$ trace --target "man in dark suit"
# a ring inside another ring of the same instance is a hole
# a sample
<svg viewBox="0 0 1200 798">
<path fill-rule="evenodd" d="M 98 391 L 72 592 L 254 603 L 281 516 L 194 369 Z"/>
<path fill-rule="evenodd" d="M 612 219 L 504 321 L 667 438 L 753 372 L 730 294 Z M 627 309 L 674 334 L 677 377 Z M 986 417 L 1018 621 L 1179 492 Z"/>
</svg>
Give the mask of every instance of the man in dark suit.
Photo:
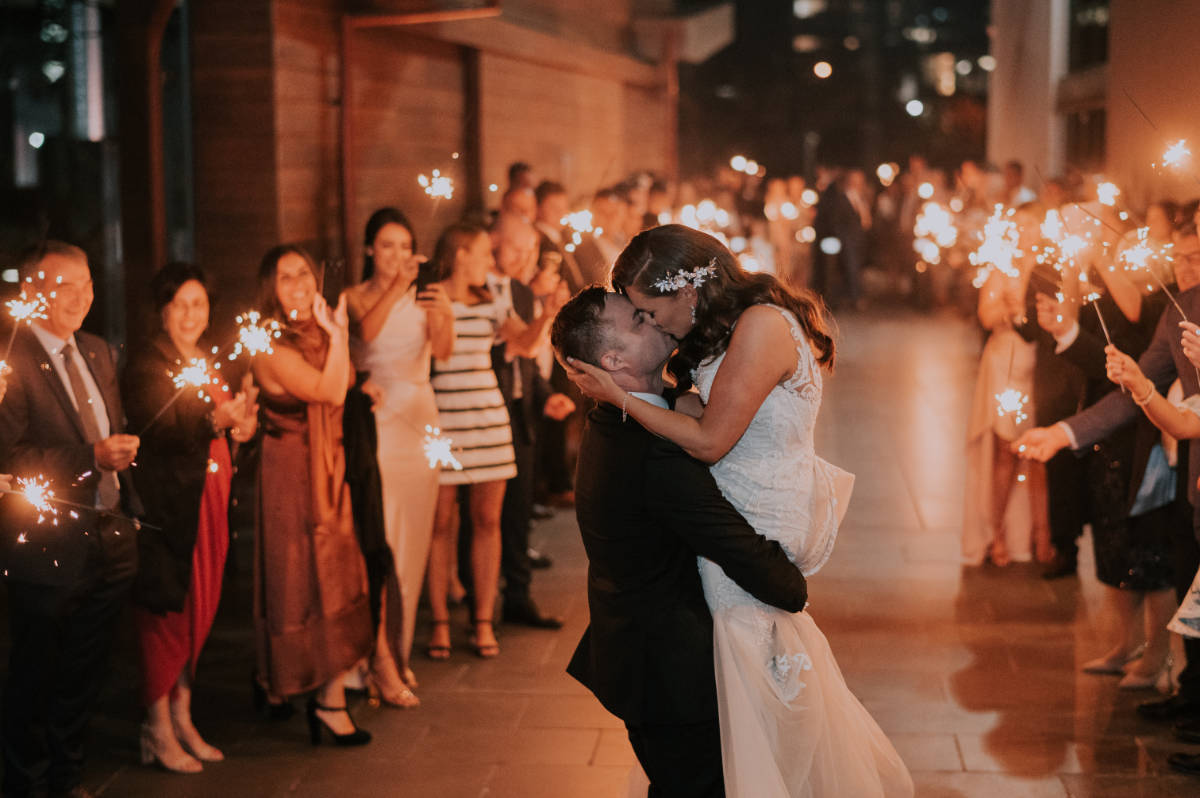
<svg viewBox="0 0 1200 798">
<path fill-rule="evenodd" d="M 140 509 L 126 472 L 137 452 L 138 437 L 122 433 L 123 419 L 115 366 L 109 346 L 102 339 L 79 331 L 94 298 L 86 254 L 71 245 L 47 241 L 43 257 L 30 269 L 28 288 L 47 296 L 46 318 L 19 332 L 10 355 L 9 392 L 0 406 L 0 470 L 27 477 L 44 476 L 59 497 L 96 510 L 59 511 L 56 524 L 38 522 L 37 513 L 13 499 L 5 502 L 0 544 L 0 562 L 8 591 L 12 649 L 3 704 L 4 795 L 90 796 L 81 784 L 86 728 L 105 675 L 118 612 L 136 569 L 136 529 L 113 514 L 136 515 Z"/>
<path fill-rule="evenodd" d="M 1014 449 L 1043 462 L 1067 447 L 1077 451 L 1095 445 L 1114 431 L 1132 422 L 1143 414 L 1128 393 L 1113 391 L 1090 407 L 1050 427 L 1040 427 L 1027 432 L 1013 444 Z M 1174 380 L 1179 379 L 1186 397 L 1200 392 L 1200 375 L 1183 353 L 1179 324 L 1183 319 L 1178 308 L 1171 305 L 1163 313 L 1149 345 L 1137 362 L 1141 370 L 1159 393 L 1166 394 Z M 1186 642 L 1189 666 L 1179 675 L 1180 690 L 1170 698 L 1139 705 L 1138 713 L 1149 719 L 1177 721 L 1177 731 L 1187 740 L 1191 731 L 1200 739 L 1200 644 Z M 1200 319 L 1200 241 L 1193 234 L 1176 241 L 1174 256 L 1176 282 L 1180 292 L 1174 297 L 1188 319 Z M 1188 446 L 1188 499 L 1194 510 L 1193 532 L 1200 542 L 1200 517 L 1197 482 L 1200 477 L 1200 446 Z M 1174 769 L 1200 775 L 1200 754 L 1174 753 L 1167 760 Z"/>
<path fill-rule="evenodd" d="M 534 293 L 527 284 L 537 267 L 538 235 L 530 224 L 510 215 L 502 215 L 492 233 L 498 273 L 491 278 L 493 291 L 509 299 L 514 314 L 524 323 L 540 330 L 538 342 L 529 348 L 514 348 L 502 343 L 492 349 L 493 368 L 509 412 L 518 475 L 508 481 L 501 514 L 501 569 L 504 579 L 502 617 L 504 622 L 554 630 L 562 626 L 561 619 L 541 612 L 531 596 L 532 562 L 529 550 L 529 537 L 534 499 L 537 436 L 543 417 L 560 421 L 576 409 L 574 403 L 564 394 L 554 392 L 539 370 L 535 352 L 548 345 L 547 326 L 558 306 L 547 307 L 540 316 L 536 313 Z"/>
<path fill-rule="evenodd" d="M 589 688 L 607 709 L 625 722 L 631 744 L 651 783 L 650 795 L 694 798 L 724 796 L 712 637 L 713 626 L 698 574 L 696 555 L 709 558 L 756 598 L 787 611 L 801 611 L 807 602 L 807 582 L 776 542 L 760 537 L 722 496 L 706 466 L 624 416 L 620 408 L 602 403 L 589 413 L 581 447 L 577 477 L 577 517 L 589 561 L 588 588 L 590 623 L 567 670 Z M 623 388 L 664 406 L 662 369 L 675 341 L 643 321 L 626 298 L 592 286 L 568 302 L 556 317 L 551 338 L 558 356 L 575 358 L 604 367 Z"/>
</svg>

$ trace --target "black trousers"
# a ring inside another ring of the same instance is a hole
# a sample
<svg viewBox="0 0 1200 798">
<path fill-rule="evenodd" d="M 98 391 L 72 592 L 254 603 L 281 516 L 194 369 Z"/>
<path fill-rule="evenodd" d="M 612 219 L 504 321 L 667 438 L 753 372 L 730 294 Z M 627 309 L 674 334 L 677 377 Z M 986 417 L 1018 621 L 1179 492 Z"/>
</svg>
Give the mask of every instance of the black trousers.
<svg viewBox="0 0 1200 798">
<path fill-rule="evenodd" d="M 1051 541 L 1059 555 L 1070 562 L 1075 562 L 1078 554 L 1078 539 L 1087 520 L 1089 504 L 1086 465 L 1086 459 L 1078 457 L 1072 451 L 1064 450 L 1046 462 L 1048 505 L 1048 520 L 1050 529 Z"/>
<path fill-rule="evenodd" d="M 8 585 L 11 646 L 8 677 L 3 696 L 3 752 L 5 763 L 3 790 L 5 798 L 40 794 L 46 791 L 67 791 L 79 785 L 83 771 L 85 736 L 95 703 L 106 679 L 116 622 L 136 570 L 136 533 L 125 526 L 118 537 L 110 525 L 93 536 L 97 542 L 90 549 L 86 581 L 72 588 L 9 581 Z"/>
<path fill-rule="evenodd" d="M 1171 525 L 1172 558 L 1177 599 L 1182 603 L 1188 595 L 1194 577 L 1200 566 L 1200 510 L 1195 510 L 1192 524 L 1180 523 Z M 1200 638 L 1182 637 L 1187 663 L 1179 675 L 1180 695 L 1200 705 Z"/>
<path fill-rule="evenodd" d="M 625 725 L 635 754 L 651 783 L 647 798 L 721 798 L 725 795 L 721 754 L 720 733 L 718 719 L 714 718 L 706 722 L 683 725 Z"/>
<path fill-rule="evenodd" d="M 501 574 L 504 580 L 503 595 L 506 602 L 518 602 L 529 599 L 532 577 L 532 568 L 528 554 L 535 486 L 536 441 L 531 439 L 517 426 L 532 427 L 538 422 L 526 425 L 521 415 L 523 411 L 519 402 L 509 402 L 509 411 L 513 421 L 513 442 L 517 471 L 517 475 L 508 481 L 501 511 Z"/>
</svg>

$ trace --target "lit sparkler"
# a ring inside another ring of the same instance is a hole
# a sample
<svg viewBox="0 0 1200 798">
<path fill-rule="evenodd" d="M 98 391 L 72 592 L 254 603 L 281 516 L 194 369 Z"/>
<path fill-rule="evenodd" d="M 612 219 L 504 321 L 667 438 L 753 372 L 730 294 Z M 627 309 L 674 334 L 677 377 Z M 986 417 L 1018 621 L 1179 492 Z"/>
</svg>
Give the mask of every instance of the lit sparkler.
<svg viewBox="0 0 1200 798">
<path fill-rule="evenodd" d="M 54 525 L 57 525 L 57 508 L 52 505 L 55 495 L 47 480 L 40 476 L 28 478 L 18 478 L 17 483 L 19 487 L 18 493 L 38 512 L 38 523 L 41 524 L 47 517 L 51 519 Z"/>
<path fill-rule="evenodd" d="M 1097 187 L 1097 195 L 1098 201 L 1102 204 L 1110 207 L 1115 206 L 1117 196 L 1121 194 L 1120 189 L 1114 183 L 1108 182 L 1101 182 Z"/>
<path fill-rule="evenodd" d="M 1014 388 L 1008 388 L 995 395 L 998 416 L 1003 417 L 1011 414 L 1018 425 L 1028 418 L 1025 407 L 1029 400 L 1027 395 Z"/>
<path fill-rule="evenodd" d="M 58 507 L 68 508 L 68 515 L 73 519 L 80 519 L 79 510 L 108 516 L 126 521 L 136 528 L 146 528 L 161 531 L 160 527 L 118 514 L 99 511 L 93 506 L 66 500 L 57 497 L 48 479 L 41 475 L 34 477 L 16 479 L 17 489 L 0 490 L 0 495 L 12 495 L 22 497 L 38 514 L 37 524 L 43 524 L 48 518 L 54 526 L 58 526 Z M 27 535 L 23 532 L 18 537 L 18 543 L 28 543 Z"/>
<path fill-rule="evenodd" d="M 200 389 L 200 396 L 209 402 L 208 398 L 203 392 L 203 388 L 212 382 L 214 378 L 210 377 L 208 363 L 204 358 L 195 358 L 190 360 L 189 364 L 171 377 L 175 387 L 182 390 L 190 386 Z"/>
<path fill-rule="evenodd" d="M 451 439 L 441 434 L 441 430 L 437 427 L 426 425 L 424 439 L 423 450 L 431 469 L 436 469 L 445 466 L 456 470 L 462 470 L 463 466 L 453 453 L 453 443 Z"/>
<path fill-rule="evenodd" d="M 1188 148 L 1185 140 L 1181 139 L 1168 147 L 1164 153 L 1161 165 L 1164 168 L 1181 168 L 1190 158 L 1192 152 Z"/>
<path fill-rule="evenodd" d="M 17 331 L 22 322 L 30 326 L 35 319 L 46 319 L 47 302 L 45 296 L 39 292 L 35 293 L 31 299 L 23 290 L 19 297 L 5 303 L 13 323 L 3 360 L 0 360 L 0 372 L 5 372 L 9 369 L 8 362 Z"/>
<path fill-rule="evenodd" d="M 282 328 L 278 321 L 272 319 L 262 322 L 259 311 L 250 311 L 236 317 L 236 322 L 239 326 L 235 346 L 229 357 L 232 361 L 245 352 L 251 356 L 263 353 L 269 354 L 273 352 L 272 341 L 280 337 Z"/>
<path fill-rule="evenodd" d="M 994 212 L 985 224 L 982 236 L 982 243 L 976 251 L 970 254 L 969 259 L 972 264 L 981 267 L 980 273 L 976 279 L 977 287 L 982 285 L 990 269 L 994 269 L 1010 277 L 1019 277 L 1019 272 L 1013 262 L 1023 254 L 1018 245 L 1020 235 L 1017 225 L 1009 218 L 1012 214 L 1011 210 L 1006 211 L 1002 205 L 996 205 Z"/>
<path fill-rule="evenodd" d="M 452 199 L 454 187 L 452 178 L 441 174 L 439 169 L 433 169 L 431 177 L 421 173 L 418 177 L 418 182 L 422 187 L 427 195 L 436 199 Z"/>
</svg>

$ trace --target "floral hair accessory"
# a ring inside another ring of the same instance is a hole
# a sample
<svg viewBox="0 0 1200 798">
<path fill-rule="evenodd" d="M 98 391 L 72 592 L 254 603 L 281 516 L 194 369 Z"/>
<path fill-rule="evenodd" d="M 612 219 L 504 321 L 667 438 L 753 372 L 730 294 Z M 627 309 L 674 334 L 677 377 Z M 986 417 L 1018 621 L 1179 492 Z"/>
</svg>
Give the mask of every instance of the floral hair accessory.
<svg viewBox="0 0 1200 798">
<path fill-rule="evenodd" d="M 715 266 L 717 258 L 713 257 L 706 266 L 701 267 L 691 270 L 680 270 L 673 275 L 667 275 L 652 284 L 655 289 L 665 293 L 678 291 L 687 285 L 697 288 L 701 287 L 709 278 L 715 275 L 716 271 Z"/>
</svg>

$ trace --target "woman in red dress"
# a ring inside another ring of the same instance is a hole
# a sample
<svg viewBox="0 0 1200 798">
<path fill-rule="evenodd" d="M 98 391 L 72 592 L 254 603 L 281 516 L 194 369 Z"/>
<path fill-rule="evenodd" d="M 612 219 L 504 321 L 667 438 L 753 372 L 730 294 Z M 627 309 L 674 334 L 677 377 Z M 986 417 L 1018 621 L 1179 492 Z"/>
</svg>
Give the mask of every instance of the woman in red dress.
<svg viewBox="0 0 1200 798">
<path fill-rule="evenodd" d="M 190 707 L 195 665 L 217 611 L 229 538 L 228 510 L 232 469 L 230 442 L 245 442 L 255 433 L 257 410 L 252 390 L 234 394 L 213 367 L 217 359 L 201 339 L 208 325 L 209 301 L 205 273 L 190 264 L 170 264 L 158 272 L 151 284 L 162 328 L 130 361 L 121 382 L 130 428 L 138 430 L 142 440 L 133 480 L 146 508 L 146 521 L 159 529 L 143 528 L 139 535 L 139 570 L 134 587 L 135 613 L 143 673 L 142 692 L 147 714 L 141 733 L 142 759 L 147 765 L 156 761 L 169 770 L 188 773 L 201 771 L 201 761 L 221 761 L 223 754 L 203 739 L 192 723 Z"/>
</svg>

